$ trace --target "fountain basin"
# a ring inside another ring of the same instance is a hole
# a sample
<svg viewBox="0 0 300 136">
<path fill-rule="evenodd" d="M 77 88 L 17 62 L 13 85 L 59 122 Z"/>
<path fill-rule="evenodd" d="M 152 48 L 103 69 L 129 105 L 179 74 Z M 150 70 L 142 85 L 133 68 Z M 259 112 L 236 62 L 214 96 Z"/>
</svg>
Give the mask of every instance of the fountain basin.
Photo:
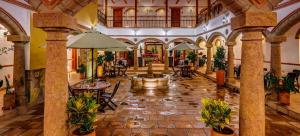
<svg viewBox="0 0 300 136">
<path fill-rule="evenodd" d="M 169 82 L 169 75 L 161 74 L 138 74 L 132 78 L 132 81 L 131 88 L 136 89 L 164 89 L 168 88 Z"/>
</svg>

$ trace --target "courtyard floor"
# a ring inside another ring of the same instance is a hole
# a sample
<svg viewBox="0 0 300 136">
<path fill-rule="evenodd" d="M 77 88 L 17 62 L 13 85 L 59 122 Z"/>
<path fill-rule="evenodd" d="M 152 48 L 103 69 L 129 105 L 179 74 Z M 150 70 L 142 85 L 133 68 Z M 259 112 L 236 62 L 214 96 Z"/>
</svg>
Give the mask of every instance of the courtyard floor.
<svg viewBox="0 0 300 136">
<path fill-rule="evenodd" d="M 172 79 L 169 88 L 165 90 L 130 90 L 130 76 L 125 78 L 113 78 L 108 80 L 114 85 L 117 80 L 121 80 L 121 85 L 115 99 L 119 106 L 115 111 L 109 110 L 107 109 L 105 113 L 100 113 L 97 115 L 96 128 L 97 135 L 102 136 L 210 136 L 210 129 L 206 127 L 204 123 L 200 122 L 201 98 L 218 98 L 223 99 L 230 104 L 233 111 L 231 122 L 231 126 L 238 136 L 239 112 L 239 94 L 231 92 L 225 88 L 221 88 L 217 89 L 215 83 L 203 77 L 196 77 L 192 79 L 184 79 L 182 78 Z M 22 115 L 6 120 L 0 121 L 0 135 L 16 136 L 20 135 L 25 136 L 29 136 L 42 135 L 43 121 L 43 105 L 39 104 L 28 111 L 28 114 Z M 266 108 L 266 136 L 300 136 L 300 121 L 298 121 L 276 112 L 267 107 Z"/>
</svg>

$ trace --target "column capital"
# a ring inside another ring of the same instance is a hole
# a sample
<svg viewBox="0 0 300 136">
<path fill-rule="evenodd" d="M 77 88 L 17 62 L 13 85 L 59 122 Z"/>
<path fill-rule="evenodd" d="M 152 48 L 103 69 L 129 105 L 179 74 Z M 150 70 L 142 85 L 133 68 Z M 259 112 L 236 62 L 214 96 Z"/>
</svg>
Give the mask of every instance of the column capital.
<svg viewBox="0 0 300 136">
<path fill-rule="evenodd" d="M 277 15 L 275 12 L 271 12 L 267 11 L 263 12 L 249 11 L 247 11 L 242 14 L 231 19 L 231 26 L 233 30 L 241 29 L 246 28 L 255 28 L 260 27 L 265 28 L 273 26 L 276 26 L 277 22 Z"/>
<path fill-rule="evenodd" d="M 227 43 L 226 41 L 226 46 L 231 47 L 235 46 L 236 44 L 236 42 L 234 42 L 228 41 Z"/>
<path fill-rule="evenodd" d="M 272 44 L 273 43 L 278 43 L 278 44 L 286 41 L 287 39 L 287 37 L 282 35 L 278 36 L 276 35 L 272 35 L 268 37 L 267 40 L 269 42 Z"/>
<path fill-rule="evenodd" d="M 65 14 L 61 12 L 47 12 L 43 13 L 34 13 L 33 16 L 33 26 L 39 28 L 43 29 L 45 31 L 55 31 L 64 32 L 68 32 L 72 30 L 76 30 L 77 28 L 77 26 L 76 19 L 69 15 Z"/>
<path fill-rule="evenodd" d="M 210 43 L 206 43 L 206 47 L 209 48 L 213 47 L 214 46 Z"/>
<path fill-rule="evenodd" d="M 29 37 L 25 35 L 8 35 L 7 37 L 7 41 L 10 41 L 15 43 L 16 42 L 25 43 L 29 42 Z"/>
</svg>

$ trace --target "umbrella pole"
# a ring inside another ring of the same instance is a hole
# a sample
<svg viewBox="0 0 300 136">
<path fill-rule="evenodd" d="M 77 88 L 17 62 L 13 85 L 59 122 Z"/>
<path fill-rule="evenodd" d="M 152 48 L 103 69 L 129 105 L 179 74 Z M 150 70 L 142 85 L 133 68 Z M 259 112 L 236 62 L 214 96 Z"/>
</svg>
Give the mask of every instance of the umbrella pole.
<svg viewBox="0 0 300 136">
<path fill-rule="evenodd" d="M 92 49 L 92 83 L 94 79 L 94 49 L 92 47 L 91 51 Z"/>
</svg>

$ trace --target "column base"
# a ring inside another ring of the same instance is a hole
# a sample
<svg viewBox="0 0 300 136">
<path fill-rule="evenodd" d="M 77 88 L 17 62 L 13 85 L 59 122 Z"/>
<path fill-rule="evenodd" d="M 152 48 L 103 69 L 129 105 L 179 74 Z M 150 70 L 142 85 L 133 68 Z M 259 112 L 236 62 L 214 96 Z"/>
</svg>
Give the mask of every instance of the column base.
<svg viewBox="0 0 300 136">
<path fill-rule="evenodd" d="M 229 83 L 235 83 L 237 81 L 233 78 L 228 78 L 225 80 Z"/>
<path fill-rule="evenodd" d="M 206 71 L 206 75 L 214 73 L 211 71 Z"/>
</svg>

